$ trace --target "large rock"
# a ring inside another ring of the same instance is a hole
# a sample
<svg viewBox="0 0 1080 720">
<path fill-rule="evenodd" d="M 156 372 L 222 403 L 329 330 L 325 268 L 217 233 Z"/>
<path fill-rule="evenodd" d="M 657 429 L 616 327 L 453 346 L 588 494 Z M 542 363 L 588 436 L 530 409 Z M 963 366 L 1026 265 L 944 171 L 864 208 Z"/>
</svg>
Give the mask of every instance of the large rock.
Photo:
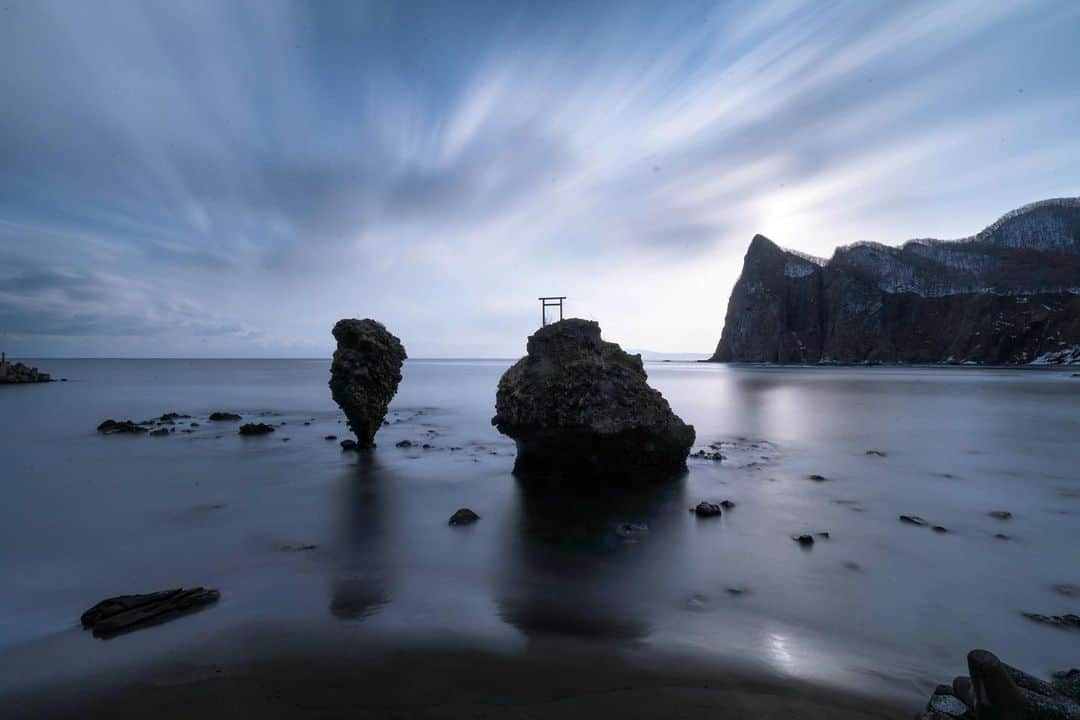
<svg viewBox="0 0 1080 720">
<path fill-rule="evenodd" d="M 342 408 L 360 447 L 372 446 L 375 434 L 383 422 L 388 406 L 396 391 L 401 378 L 401 367 L 407 356 L 402 343 L 381 324 L 371 319 L 343 319 L 336 323 L 333 333 L 338 345 L 333 357 L 330 385 L 333 399 Z"/>
<path fill-rule="evenodd" d="M 12 363 L 4 361 L 0 363 L 0 384 L 44 383 L 52 381 L 49 374 L 40 371 L 36 368 L 25 365 L 21 363 Z"/>
<path fill-rule="evenodd" d="M 503 374 L 497 390 L 496 414 L 492 421 L 499 431 L 515 439 L 517 446 L 516 473 L 555 471 L 564 474 L 636 476 L 655 477 L 684 469 L 686 458 L 695 438 L 694 429 L 674 414 L 663 396 L 649 385 L 640 355 L 628 355 L 617 344 L 603 341 L 598 323 L 575 318 L 563 320 L 541 328 L 528 339 L 527 355 Z"/>
</svg>

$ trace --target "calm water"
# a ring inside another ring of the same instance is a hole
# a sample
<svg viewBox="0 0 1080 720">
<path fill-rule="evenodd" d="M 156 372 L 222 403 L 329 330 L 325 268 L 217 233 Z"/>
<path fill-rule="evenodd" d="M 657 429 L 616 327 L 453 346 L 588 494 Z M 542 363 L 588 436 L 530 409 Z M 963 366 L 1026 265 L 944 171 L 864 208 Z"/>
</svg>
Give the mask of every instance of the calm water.
<svg viewBox="0 0 1080 720">
<path fill-rule="evenodd" d="M 1080 380 L 1061 372 L 923 369 L 757 369 L 674 363 L 648 365 L 650 380 L 697 431 L 700 446 L 724 442 L 725 462 L 692 460 L 685 480 L 620 495 L 557 497 L 526 491 L 510 475 L 515 449 L 490 426 L 496 383 L 507 361 L 410 361 L 377 450 L 366 456 L 343 452 L 325 434 L 347 435 L 327 391 L 328 361 L 80 361 L 37 363 L 68 383 L 0 389 L 0 483 L 0 688 L 169 652 L 170 647 L 248 624 L 329 630 L 351 643 L 376 630 L 414 637 L 450 635 L 483 644 L 525 649 L 547 638 L 569 635 L 642 653 L 672 647 L 843 685 L 878 683 L 910 697 L 962 671 L 965 651 L 980 645 L 1033 672 L 1076 666 L 1077 634 L 1032 624 L 1020 612 L 1080 612 L 1080 599 L 1054 587 L 1080 584 Z M 191 584 L 221 587 L 223 602 L 199 615 L 104 643 L 76 628 L 80 611 L 107 595 Z M 170 411 L 190 413 L 201 427 L 164 438 L 99 436 L 94 427 L 105 418 L 142 420 Z M 284 425 L 269 437 L 240 438 L 234 424 L 208 423 L 205 415 L 220 408 Z M 738 503 L 719 520 L 697 520 L 687 509 L 703 499 Z M 445 520 L 459 506 L 471 506 L 483 519 L 471 528 L 448 528 Z M 647 522 L 650 531 L 631 543 L 614 533 L 621 522 Z M 950 530 L 947 535 L 898 522 L 898 513 L 919 515 Z M 808 551 L 791 540 L 793 533 L 829 531 Z M 991 510 L 1011 510 L 1011 521 L 988 517 Z M 402 438 L 433 447 L 396 448 Z"/>
</svg>

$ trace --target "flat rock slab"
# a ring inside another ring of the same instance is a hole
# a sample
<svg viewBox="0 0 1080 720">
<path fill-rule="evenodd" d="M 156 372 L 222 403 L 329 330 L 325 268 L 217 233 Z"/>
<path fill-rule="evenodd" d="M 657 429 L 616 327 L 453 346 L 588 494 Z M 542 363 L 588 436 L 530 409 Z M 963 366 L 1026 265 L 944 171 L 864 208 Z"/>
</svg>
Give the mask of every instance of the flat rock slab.
<svg viewBox="0 0 1080 720">
<path fill-rule="evenodd" d="M 173 589 L 151 593 L 117 596 L 101 601 L 82 614 L 81 623 L 84 629 L 91 629 L 96 637 L 109 637 L 168 621 L 203 608 L 220 600 L 219 590 L 200 587 Z"/>
</svg>

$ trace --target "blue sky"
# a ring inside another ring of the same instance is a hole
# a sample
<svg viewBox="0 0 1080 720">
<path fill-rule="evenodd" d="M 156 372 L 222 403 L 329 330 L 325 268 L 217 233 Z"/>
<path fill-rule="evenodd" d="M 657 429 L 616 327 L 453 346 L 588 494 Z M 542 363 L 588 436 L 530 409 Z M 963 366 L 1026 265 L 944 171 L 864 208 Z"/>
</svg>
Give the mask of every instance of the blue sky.
<svg viewBox="0 0 1080 720">
<path fill-rule="evenodd" d="M 22 356 L 327 356 L 333 348 L 329 330 L 339 317 L 375 317 L 400 336 L 413 356 L 518 356 L 539 318 L 538 295 L 568 295 L 568 313 L 600 320 L 606 337 L 634 348 L 711 353 L 749 239 L 758 231 L 789 247 L 827 256 L 838 243 L 971 235 L 1011 208 L 1042 198 L 1080 194 L 1080 2 L 968 2 L 528 3 L 198 2 L 0 1 L 0 347 Z"/>
</svg>

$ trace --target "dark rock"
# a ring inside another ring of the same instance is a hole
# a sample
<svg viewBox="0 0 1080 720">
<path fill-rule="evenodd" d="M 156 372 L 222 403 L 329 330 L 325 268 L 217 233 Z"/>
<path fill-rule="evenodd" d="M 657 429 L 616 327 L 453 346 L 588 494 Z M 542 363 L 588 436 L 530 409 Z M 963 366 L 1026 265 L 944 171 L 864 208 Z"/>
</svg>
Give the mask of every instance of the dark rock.
<svg viewBox="0 0 1080 720">
<path fill-rule="evenodd" d="M 103 600 L 82 614 L 81 623 L 84 628 L 92 630 L 95 636 L 108 637 L 132 630 L 170 620 L 213 603 L 221 597 L 217 590 L 196 587 L 185 589 L 181 588 L 145 594 L 118 596 Z"/>
<path fill-rule="evenodd" d="M 97 426 L 97 432 L 105 434 L 142 434 L 148 432 L 147 428 L 130 420 L 116 421 L 111 419 L 107 419 Z"/>
<path fill-rule="evenodd" d="M 152 437 L 156 437 L 167 436 L 171 433 L 168 429 L 164 428 L 158 428 L 148 433 Z"/>
<path fill-rule="evenodd" d="M 793 540 L 794 540 L 802 546 L 806 547 L 814 545 L 814 537 L 809 534 L 802 534 L 800 535 L 793 536 Z"/>
<path fill-rule="evenodd" d="M 338 439 L 336 435 L 325 435 L 324 440 L 330 441 L 334 441 Z"/>
<path fill-rule="evenodd" d="M 306 426 L 310 426 L 312 422 L 306 421 L 302 423 L 304 424 L 302 425 Z"/>
<path fill-rule="evenodd" d="M 426 443 L 423 443 L 421 447 L 426 450 L 431 449 L 434 447 L 430 444 Z"/>
<path fill-rule="evenodd" d="M 946 527 L 939 525 L 935 525 L 931 527 L 933 531 L 940 534 L 946 534 L 950 532 Z"/>
<path fill-rule="evenodd" d="M 52 382 L 51 377 L 48 373 L 41 372 L 36 368 L 24 365 L 23 363 L 12 363 L 4 361 L 0 363 L 0 385 L 9 384 L 40 383 Z"/>
<path fill-rule="evenodd" d="M 1013 517 L 1011 512 L 1007 511 L 998 510 L 996 511 L 992 511 L 988 513 L 989 516 L 1000 520 L 1007 520 Z"/>
<path fill-rule="evenodd" d="M 358 450 L 360 447 L 356 441 L 349 439 L 345 439 L 339 443 L 342 450 L 347 451 L 351 451 Z"/>
<path fill-rule="evenodd" d="M 722 515 L 721 505 L 705 501 L 701 501 L 693 508 L 690 509 L 697 517 L 701 518 L 710 517 L 714 517 Z"/>
<path fill-rule="evenodd" d="M 280 546 L 279 550 L 283 552 L 302 552 L 314 550 L 318 548 L 318 545 L 314 544 L 304 544 L 296 545 L 287 544 Z"/>
<path fill-rule="evenodd" d="M 822 482 L 826 480 L 825 476 L 818 474 L 812 474 L 807 476 L 810 480 L 817 482 Z"/>
<path fill-rule="evenodd" d="M 830 539 L 831 537 L 830 533 L 827 531 L 816 532 L 816 536 L 826 540 Z"/>
<path fill-rule="evenodd" d="M 951 696 L 956 695 L 952 686 L 947 684 L 938 684 L 935 688 L 933 695 L 946 695 Z"/>
<path fill-rule="evenodd" d="M 241 415 L 229 412 L 217 411 L 210 414 L 209 419 L 211 421 L 238 421 L 242 419 Z"/>
<path fill-rule="evenodd" d="M 448 524 L 452 526 L 467 525 L 474 523 L 480 519 L 479 517 L 475 512 L 468 508 L 460 508 L 450 517 Z"/>
<path fill-rule="evenodd" d="M 1070 697 L 1057 691 L 1053 686 L 1007 665 L 990 652 L 983 650 L 974 650 L 967 655 L 975 714 L 980 719 L 1016 719 L 1037 718 L 1048 720 L 1080 720 L 1080 704 Z"/>
<path fill-rule="evenodd" d="M 378 429 L 382 425 L 388 406 L 396 391 L 401 379 L 401 367 L 407 355 L 399 339 L 387 331 L 383 325 L 373 320 L 342 319 L 336 324 L 332 331 L 338 345 L 332 361 L 330 386 L 333 399 L 344 412 L 360 446 L 370 446 Z"/>
<path fill-rule="evenodd" d="M 730 500 L 726 499 L 719 502 L 720 506 L 724 509 L 729 510 L 735 507 L 735 503 Z"/>
<path fill-rule="evenodd" d="M 196 422 L 193 422 L 189 423 L 190 428 L 191 427 L 194 428 L 200 427 L 200 423 Z"/>
<path fill-rule="evenodd" d="M 1051 683 L 1053 689 L 1058 693 L 1074 700 L 1080 702 L 1080 669 L 1073 668 L 1067 671 L 1058 671 L 1053 674 L 1053 679 Z"/>
<path fill-rule="evenodd" d="M 1005 533 L 995 533 L 994 537 L 1000 540 L 1004 540 L 1008 541 L 1013 539 L 1012 536 Z"/>
<path fill-rule="evenodd" d="M 944 362 L 1005 364 L 1024 363 L 1056 364 L 1080 361 L 1080 296 L 1066 289 L 1080 286 L 1080 199 L 1072 198 L 1040 202 L 1013 212 L 971 238 L 950 243 L 919 240 L 895 248 L 866 242 L 836 249 L 829 261 L 786 251 L 759 234 L 752 239 L 729 302 L 723 332 L 712 361 L 724 362 L 813 363 Z"/>
<path fill-rule="evenodd" d="M 951 687 L 954 695 L 970 708 L 974 708 L 975 704 L 975 698 L 970 678 L 966 676 L 958 676 L 953 679 Z"/>
<path fill-rule="evenodd" d="M 408 448 L 412 447 L 413 443 L 406 439 L 400 441 L 395 444 L 396 447 L 401 448 Z"/>
<path fill-rule="evenodd" d="M 243 436 L 253 436 L 262 435 L 274 432 L 275 430 L 274 426 L 263 423 L 246 423 L 239 428 L 239 434 Z"/>
<path fill-rule="evenodd" d="M 718 451 L 708 451 L 704 449 L 700 449 L 690 455 L 692 457 L 715 462 L 721 462 L 727 457 Z"/>
<path fill-rule="evenodd" d="M 900 515 L 898 519 L 902 522 L 919 526 L 927 526 L 928 522 L 924 519 L 918 516 L 908 515 Z"/>
<path fill-rule="evenodd" d="M 1062 628 L 1073 629 L 1080 629 L 1080 616 L 1069 613 L 1062 615 L 1056 615 L 1050 616 L 1036 613 L 1024 612 L 1023 615 L 1029 619 L 1040 623 Z"/>
<path fill-rule="evenodd" d="M 695 437 L 694 429 L 675 415 L 661 394 L 649 386 L 640 355 L 628 355 L 615 343 L 603 341 L 598 323 L 575 318 L 555 322 L 536 331 L 528 340 L 527 353 L 500 378 L 496 400 L 496 414 L 492 421 L 499 431 L 514 439 L 517 446 L 515 473 L 547 472 L 584 479 L 611 478 L 621 482 L 634 479 L 659 479 L 684 470 L 686 459 Z"/>
<path fill-rule="evenodd" d="M 865 455 L 869 456 L 886 457 L 886 453 L 882 451 L 878 450 L 866 450 Z"/>
</svg>

